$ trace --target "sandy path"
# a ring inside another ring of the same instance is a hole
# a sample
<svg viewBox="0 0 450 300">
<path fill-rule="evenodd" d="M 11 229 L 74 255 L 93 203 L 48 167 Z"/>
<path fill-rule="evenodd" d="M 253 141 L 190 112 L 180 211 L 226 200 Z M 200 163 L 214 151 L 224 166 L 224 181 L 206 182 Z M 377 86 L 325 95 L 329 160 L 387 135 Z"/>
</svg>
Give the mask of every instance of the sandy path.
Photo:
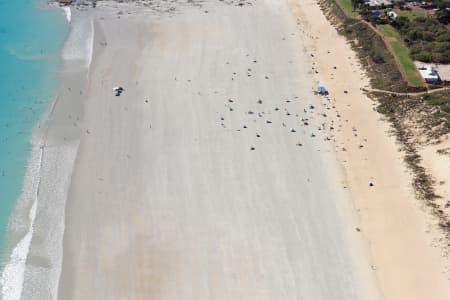
<svg viewBox="0 0 450 300">
<path fill-rule="evenodd" d="M 367 261 L 361 253 L 347 195 L 343 189 L 330 142 L 324 141 L 326 134 L 316 128 L 327 119 L 320 115 L 319 100 L 311 94 L 311 77 L 304 67 L 310 63 L 298 47 L 301 41 L 295 33 L 295 24 L 285 4 L 278 5 L 263 3 L 250 8 L 219 6 L 208 8 L 208 14 L 194 8 L 170 19 L 154 19 L 144 16 L 103 19 L 97 22 L 97 52 L 91 72 L 91 81 L 85 105 L 84 127 L 87 131 L 82 139 L 73 178 L 67 210 L 63 268 L 60 289 L 60 299 L 377 299 Z M 112 87 L 119 84 L 126 89 L 121 97 L 114 97 Z M 103 48 L 98 45 L 102 40 L 109 44 Z M 304 125 L 302 118 L 308 118 L 309 125 Z"/>
</svg>

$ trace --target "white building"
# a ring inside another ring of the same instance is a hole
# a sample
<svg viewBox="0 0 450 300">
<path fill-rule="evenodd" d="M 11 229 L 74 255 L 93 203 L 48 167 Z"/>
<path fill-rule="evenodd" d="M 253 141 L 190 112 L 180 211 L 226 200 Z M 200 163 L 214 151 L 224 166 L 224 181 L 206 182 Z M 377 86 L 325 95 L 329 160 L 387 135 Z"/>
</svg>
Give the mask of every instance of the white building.
<svg viewBox="0 0 450 300">
<path fill-rule="evenodd" d="M 418 70 L 424 81 L 428 83 L 433 83 L 441 81 L 438 73 L 434 67 L 430 65 L 423 65 L 423 66 L 418 68 Z"/>
<path fill-rule="evenodd" d="M 395 20 L 398 16 L 398 14 L 397 13 L 393 11 L 388 11 L 390 12 L 387 12 L 388 17 L 393 20 Z"/>
<path fill-rule="evenodd" d="M 393 5 L 393 1 L 391 0 L 364 0 L 364 3 L 367 4 L 372 7 L 379 7 L 383 6 L 388 7 L 392 7 Z"/>
</svg>

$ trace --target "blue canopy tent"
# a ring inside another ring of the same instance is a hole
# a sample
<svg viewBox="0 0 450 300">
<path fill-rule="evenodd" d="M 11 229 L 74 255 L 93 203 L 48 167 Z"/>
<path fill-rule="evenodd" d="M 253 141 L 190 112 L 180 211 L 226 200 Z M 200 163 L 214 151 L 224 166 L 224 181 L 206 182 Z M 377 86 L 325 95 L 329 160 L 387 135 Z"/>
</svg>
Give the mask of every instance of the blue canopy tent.
<svg viewBox="0 0 450 300">
<path fill-rule="evenodd" d="M 318 86 L 317 90 L 318 94 L 323 95 L 328 95 L 328 91 L 327 90 L 324 86 Z"/>
</svg>

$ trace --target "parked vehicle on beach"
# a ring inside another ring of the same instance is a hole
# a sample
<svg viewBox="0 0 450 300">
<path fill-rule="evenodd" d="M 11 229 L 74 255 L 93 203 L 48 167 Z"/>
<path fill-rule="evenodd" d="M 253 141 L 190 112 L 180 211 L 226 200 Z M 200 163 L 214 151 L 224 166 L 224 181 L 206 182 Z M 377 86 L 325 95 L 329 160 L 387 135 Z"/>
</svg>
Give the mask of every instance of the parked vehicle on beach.
<svg viewBox="0 0 450 300">
<path fill-rule="evenodd" d="M 120 96 L 123 91 L 124 91 L 123 87 L 119 86 L 117 86 L 113 88 L 114 93 L 115 91 L 115 96 Z"/>
</svg>

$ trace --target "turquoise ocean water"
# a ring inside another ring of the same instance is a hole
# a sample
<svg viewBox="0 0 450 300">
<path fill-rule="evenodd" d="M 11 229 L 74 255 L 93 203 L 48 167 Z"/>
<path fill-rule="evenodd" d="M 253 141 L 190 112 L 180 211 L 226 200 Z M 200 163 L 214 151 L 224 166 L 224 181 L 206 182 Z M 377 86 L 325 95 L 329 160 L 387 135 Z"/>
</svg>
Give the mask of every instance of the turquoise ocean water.
<svg viewBox="0 0 450 300">
<path fill-rule="evenodd" d="M 48 107 L 51 102 L 58 84 L 58 71 L 61 61 L 60 52 L 67 34 L 69 25 L 62 11 L 55 8 L 49 8 L 44 0 L 0 0 L 0 252 L 4 247 L 5 235 L 9 218 L 21 193 L 23 180 L 25 174 L 28 154 L 31 148 L 30 139 L 32 130 Z M 2 258 L 4 253 L 0 253 Z"/>
</svg>

